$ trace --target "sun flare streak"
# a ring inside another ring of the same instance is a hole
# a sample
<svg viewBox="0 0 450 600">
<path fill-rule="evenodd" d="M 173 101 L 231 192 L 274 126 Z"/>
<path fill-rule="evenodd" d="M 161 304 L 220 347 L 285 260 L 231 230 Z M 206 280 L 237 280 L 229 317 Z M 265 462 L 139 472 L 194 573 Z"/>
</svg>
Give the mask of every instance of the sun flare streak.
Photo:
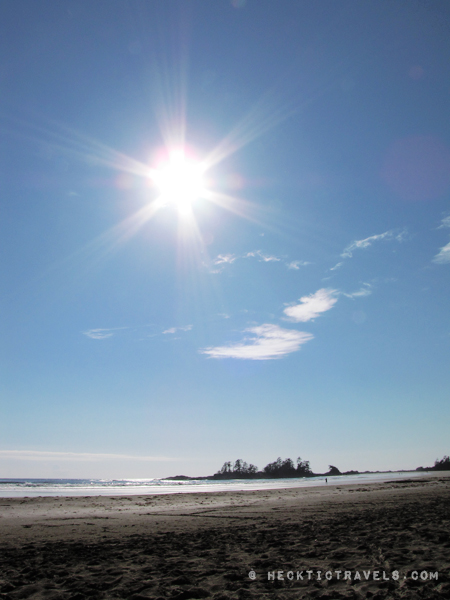
<svg viewBox="0 0 450 600">
<path fill-rule="evenodd" d="M 265 95 L 215 148 L 198 159 L 186 143 L 185 86 L 165 79 L 160 72 L 161 95 L 157 97 L 155 109 L 163 140 L 163 147 L 158 150 L 154 164 L 133 158 L 89 136 L 51 119 L 43 119 L 44 123 L 30 122 L 15 118 L 4 118 L 0 113 L 0 126 L 6 133 L 25 138 L 38 145 L 40 151 L 46 160 L 54 160 L 63 156 L 69 161 L 73 160 L 85 163 L 91 168 L 105 167 L 129 177 L 118 180 L 114 185 L 128 189 L 134 188 L 146 198 L 142 207 L 75 253 L 78 258 L 82 255 L 100 258 L 105 258 L 121 245 L 135 235 L 142 226 L 166 208 L 176 209 L 185 235 L 187 229 L 196 230 L 195 237 L 202 238 L 196 224 L 195 213 L 202 208 L 199 200 L 213 204 L 240 217 L 266 227 L 273 226 L 272 215 L 263 215 L 266 211 L 259 205 L 234 195 L 235 185 L 232 193 L 227 195 L 228 179 L 219 173 L 218 180 L 211 173 L 221 162 L 282 121 L 289 115 L 289 111 L 276 105 L 270 93 Z M 240 177 L 239 190 L 246 184 Z M 148 198 L 149 183 L 152 191 Z"/>
</svg>

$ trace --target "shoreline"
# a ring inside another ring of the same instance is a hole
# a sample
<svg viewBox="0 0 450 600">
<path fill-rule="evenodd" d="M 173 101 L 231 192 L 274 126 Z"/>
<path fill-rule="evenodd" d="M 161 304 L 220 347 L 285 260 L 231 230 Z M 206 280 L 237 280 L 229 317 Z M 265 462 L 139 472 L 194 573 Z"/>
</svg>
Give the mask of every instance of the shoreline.
<svg viewBox="0 0 450 600">
<path fill-rule="evenodd" d="M 366 598 L 376 594 L 376 598 L 450 598 L 450 474 L 428 475 L 406 481 L 390 481 L 349 485 L 324 485 L 319 487 L 143 496 L 7 498 L 0 499 L 0 592 L 4 598 L 95 598 L 166 599 L 212 598 L 219 600 L 250 598 L 273 598 L 275 593 L 284 598 Z M 380 580 L 323 580 L 268 580 L 268 572 L 296 573 L 307 569 L 321 571 L 379 572 Z M 411 573 L 439 573 L 438 580 L 413 580 Z M 402 575 L 398 581 L 391 578 L 395 569 Z M 250 570 L 256 572 L 254 581 L 248 576 Z"/>
<path fill-rule="evenodd" d="M 237 516 L 257 518 L 273 510 L 284 512 L 291 509 L 295 511 L 333 504 L 345 507 L 346 503 L 365 502 L 369 496 L 392 503 L 396 499 L 400 500 L 409 496 L 441 487 L 450 489 L 450 472 L 429 477 L 422 475 L 413 479 L 403 479 L 372 482 L 368 481 L 344 484 L 336 481 L 309 487 L 284 487 L 238 490 L 204 490 L 155 494 L 141 494 L 53 496 L 0 497 L 0 547 L 11 540 L 34 541 L 48 537 L 52 539 L 88 539 L 97 535 L 100 526 L 104 534 L 113 535 L 127 534 L 126 527 L 138 527 L 156 524 L 159 529 L 166 526 L 170 529 L 182 519 L 183 525 L 192 524 L 192 518 L 198 526 L 198 517 L 213 518 L 223 521 Z"/>
<path fill-rule="evenodd" d="M 395 480 L 416 479 L 426 477 L 437 477 L 448 472 L 387 471 L 374 473 L 362 473 L 357 475 L 319 476 L 300 478 L 289 478 L 210 480 L 170 480 L 166 479 L 132 480 L 98 480 L 34 479 L 0 480 L 0 498 L 49 497 L 63 497 L 133 495 L 158 495 L 186 493 L 213 493 L 221 491 L 254 491 L 272 489 L 291 489 L 315 487 L 319 487 L 326 484 L 331 485 L 347 485 L 382 482 L 391 479 Z M 9 485 L 14 487 L 1 487 Z M 21 484 L 28 481 L 26 485 Z"/>
</svg>

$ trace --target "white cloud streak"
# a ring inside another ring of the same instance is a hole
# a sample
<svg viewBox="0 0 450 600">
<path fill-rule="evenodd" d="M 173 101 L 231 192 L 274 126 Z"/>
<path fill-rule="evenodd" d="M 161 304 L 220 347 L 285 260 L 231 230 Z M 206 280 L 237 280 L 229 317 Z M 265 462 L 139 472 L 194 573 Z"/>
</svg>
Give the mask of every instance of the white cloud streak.
<svg viewBox="0 0 450 600">
<path fill-rule="evenodd" d="M 367 283 L 364 283 L 362 288 L 352 293 L 348 293 L 342 292 L 340 293 L 344 296 L 352 299 L 360 297 L 365 297 L 371 295 L 372 293 L 371 285 Z"/>
<path fill-rule="evenodd" d="M 260 262 L 266 263 L 277 262 L 281 262 L 282 258 L 271 254 L 267 254 L 261 250 L 251 251 L 239 256 L 231 253 L 225 254 L 220 254 L 212 261 L 212 265 L 220 268 L 210 269 L 210 272 L 214 274 L 221 273 L 225 265 L 232 264 L 239 259 L 255 258 Z M 306 261 L 301 261 L 297 260 L 286 264 L 289 269 L 299 269 L 300 266 L 304 266 L 312 264 Z"/>
<path fill-rule="evenodd" d="M 0 453 L 0 460 L 5 459 L 40 461 L 48 460 L 57 461 L 86 461 L 90 462 L 94 461 L 113 460 L 127 460 L 151 462 L 158 461 L 171 461 L 177 459 L 164 457 L 139 456 L 115 454 L 86 453 L 64 452 L 41 451 L 29 450 L 2 450 Z"/>
<path fill-rule="evenodd" d="M 328 270 L 333 271 L 338 269 L 344 264 L 341 260 L 341 262 L 339 262 L 333 267 Z"/>
<path fill-rule="evenodd" d="M 300 266 L 306 266 L 312 263 L 305 261 L 296 260 L 289 263 L 286 263 L 288 269 L 295 270 L 299 270 L 300 268 Z"/>
<path fill-rule="evenodd" d="M 314 337 L 312 334 L 293 330 L 284 329 L 272 324 L 263 324 L 263 325 L 246 329 L 243 331 L 252 335 L 245 337 L 243 341 L 238 343 L 225 346 L 211 347 L 201 350 L 200 353 L 207 355 L 211 358 L 220 359 L 229 358 L 249 360 L 264 360 L 279 359 L 286 355 L 299 350 L 302 345 Z"/>
<path fill-rule="evenodd" d="M 447 216 L 441 220 L 441 225 L 437 228 L 439 229 L 446 228 L 450 228 L 450 216 Z"/>
<path fill-rule="evenodd" d="M 439 264 L 445 264 L 450 263 L 450 243 L 448 243 L 448 244 L 441 248 L 438 254 L 433 258 L 433 262 Z"/>
<path fill-rule="evenodd" d="M 83 334 L 92 339 L 100 340 L 109 338 L 113 336 L 115 331 L 120 330 L 127 329 L 127 327 L 117 327 L 119 328 L 100 329 L 102 328 L 92 329 L 82 332 Z"/>
<path fill-rule="evenodd" d="M 162 332 L 164 334 L 174 334 L 178 332 L 179 331 L 188 331 L 192 330 L 193 326 L 194 325 L 186 325 L 188 326 L 176 327 L 172 327 Z"/>
<path fill-rule="evenodd" d="M 445 264 L 450 263 L 450 242 L 448 244 L 442 247 L 439 252 L 432 260 L 435 264 Z M 437 229 L 450 228 L 450 215 L 441 220 L 441 224 Z"/>
<path fill-rule="evenodd" d="M 384 240 L 393 240 L 401 242 L 405 239 L 406 230 L 402 230 L 400 233 L 396 233 L 393 229 L 380 234 L 374 235 L 364 239 L 355 241 L 345 248 L 341 256 L 343 258 L 350 258 L 353 256 L 353 252 L 358 249 L 364 249 L 370 247 L 373 243 Z"/>
<path fill-rule="evenodd" d="M 319 316 L 320 314 L 329 310 L 337 303 L 337 290 L 322 288 L 315 293 L 308 296 L 300 297 L 300 304 L 294 304 L 284 309 L 284 312 L 289 319 L 296 322 L 307 322 Z"/>
<path fill-rule="evenodd" d="M 213 264 L 217 265 L 224 264 L 232 264 L 238 258 L 233 254 L 220 254 L 214 259 Z"/>
<path fill-rule="evenodd" d="M 256 250 L 258 251 L 248 252 L 245 256 L 244 254 L 243 258 L 252 258 L 250 257 L 259 258 L 261 262 L 279 262 L 281 259 L 273 255 L 268 255 L 264 254 L 261 250 Z"/>
</svg>

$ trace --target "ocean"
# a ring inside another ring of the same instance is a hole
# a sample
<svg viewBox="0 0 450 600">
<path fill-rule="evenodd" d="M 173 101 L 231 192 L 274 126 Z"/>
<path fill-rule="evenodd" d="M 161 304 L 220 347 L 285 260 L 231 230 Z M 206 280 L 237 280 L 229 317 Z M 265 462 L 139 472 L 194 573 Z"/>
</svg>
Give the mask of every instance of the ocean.
<svg viewBox="0 0 450 600">
<path fill-rule="evenodd" d="M 255 490 L 310 487 L 328 485 L 346 485 L 409 479 L 422 476 L 424 472 L 408 472 L 368 473 L 363 474 L 327 477 L 327 484 L 324 476 L 294 479 L 290 478 L 285 479 L 229 480 L 194 480 L 182 481 L 155 479 L 27 479 L 0 479 L 0 497 L 79 496 L 151 495 L 160 494 L 213 492 Z"/>
</svg>

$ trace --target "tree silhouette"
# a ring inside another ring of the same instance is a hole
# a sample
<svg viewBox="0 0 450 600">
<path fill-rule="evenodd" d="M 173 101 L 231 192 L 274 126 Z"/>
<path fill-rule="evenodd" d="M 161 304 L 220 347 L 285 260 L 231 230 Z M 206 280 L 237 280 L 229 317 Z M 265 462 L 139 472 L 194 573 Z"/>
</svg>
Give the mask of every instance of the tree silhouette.
<svg viewBox="0 0 450 600">
<path fill-rule="evenodd" d="M 235 478 L 280 478 L 307 477 L 313 475 L 309 462 L 298 457 L 295 466 L 293 460 L 289 458 L 283 459 L 279 456 L 275 461 L 265 466 L 262 472 L 258 472 L 258 467 L 241 459 L 236 460 L 233 465 L 230 461 L 224 463 L 222 467 L 214 476 L 216 478 L 230 479 Z"/>
<path fill-rule="evenodd" d="M 444 456 L 441 460 L 437 459 L 436 460 L 433 469 L 436 470 L 450 470 L 450 457 L 446 455 L 444 455 Z"/>
</svg>

